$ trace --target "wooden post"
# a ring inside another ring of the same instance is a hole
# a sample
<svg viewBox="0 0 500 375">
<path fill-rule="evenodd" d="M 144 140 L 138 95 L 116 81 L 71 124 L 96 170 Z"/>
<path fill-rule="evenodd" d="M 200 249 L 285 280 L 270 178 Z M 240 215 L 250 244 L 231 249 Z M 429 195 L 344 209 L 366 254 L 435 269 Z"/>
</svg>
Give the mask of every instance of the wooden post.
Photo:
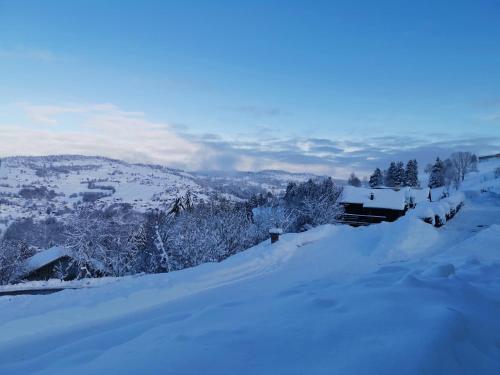
<svg viewBox="0 0 500 375">
<path fill-rule="evenodd" d="M 283 232 L 281 228 L 271 228 L 269 231 L 271 238 L 271 244 L 275 243 L 275 242 L 279 241 L 279 237 Z"/>
</svg>

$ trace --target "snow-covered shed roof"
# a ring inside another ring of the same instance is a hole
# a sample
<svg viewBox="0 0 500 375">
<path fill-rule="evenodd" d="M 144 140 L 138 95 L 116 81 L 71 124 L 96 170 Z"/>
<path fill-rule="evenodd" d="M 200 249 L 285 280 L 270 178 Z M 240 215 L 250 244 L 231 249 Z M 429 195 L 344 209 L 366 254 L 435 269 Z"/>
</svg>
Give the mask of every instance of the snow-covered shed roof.
<svg viewBox="0 0 500 375">
<path fill-rule="evenodd" d="M 415 203 L 427 201 L 429 197 L 430 189 L 427 187 L 423 188 L 408 188 L 409 190 L 409 196 L 413 198 L 413 200 Z"/>
<path fill-rule="evenodd" d="M 25 273 L 29 273 L 55 261 L 63 257 L 70 255 L 70 251 L 65 247 L 61 246 L 56 246 L 51 248 L 37 252 L 36 254 L 29 258 L 25 262 Z"/>
<path fill-rule="evenodd" d="M 419 189 L 403 188 L 399 190 L 389 189 L 373 189 L 357 187 L 348 185 L 344 187 L 341 199 L 341 203 L 356 203 L 361 204 L 365 207 L 370 208 L 381 208 L 397 210 L 404 210 L 406 204 L 412 196 L 414 203 L 425 201 L 428 197 L 429 192 L 428 189 Z M 370 199 L 371 194 L 373 194 L 373 199 Z"/>
<path fill-rule="evenodd" d="M 447 188 L 444 186 L 436 188 L 434 188 L 430 189 L 431 201 L 433 202 L 438 201 L 444 197 L 446 196 Z"/>
</svg>

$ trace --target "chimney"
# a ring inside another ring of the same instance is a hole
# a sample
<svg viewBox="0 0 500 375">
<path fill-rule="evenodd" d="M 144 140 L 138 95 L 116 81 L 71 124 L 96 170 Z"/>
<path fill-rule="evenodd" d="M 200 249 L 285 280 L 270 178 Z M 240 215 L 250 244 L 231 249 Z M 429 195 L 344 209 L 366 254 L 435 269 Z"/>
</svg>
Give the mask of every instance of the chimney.
<svg viewBox="0 0 500 375">
<path fill-rule="evenodd" d="M 271 228 L 269 231 L 269 233 L 271 237 L 271 244 L 275 243 L 275 242 L 279 241 L 279 237 L 283 232 L 281 228 Z"/>
</svg>

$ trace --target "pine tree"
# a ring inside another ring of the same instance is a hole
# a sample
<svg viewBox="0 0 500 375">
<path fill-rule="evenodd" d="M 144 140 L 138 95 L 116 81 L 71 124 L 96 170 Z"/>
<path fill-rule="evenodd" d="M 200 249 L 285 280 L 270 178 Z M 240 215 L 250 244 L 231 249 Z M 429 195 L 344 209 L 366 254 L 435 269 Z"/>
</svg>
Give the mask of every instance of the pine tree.
<svg viewBox="0 0 500 375">
<path fill-rule="evenodd" d="M 404 178 L 404 186 L 417 187 L 419 186 L 418 173 L 418 164 L 416 159 L 412 159 L 414 160 L 409 160 L 406 166 L 406 168 Z"/>
<path fill-rule="evenodd" d="M 397 167 L 395 162 L 391 162 L 389 167 L 385 175 L 385 186 L 389 187 L 393 187 L 396 186 L 397 176 Z"/>
<path fill-rule="evenodd" d="M 372 175 L 370 176 L 369 183 L 370 187 L 372 187 L 372 188 L 381 186 L 384 184 L 384 180 L 382 172 L 379 168 L 376 168 Z"/>
<path fill-rule="evenodd" d="M 398 187 L 404 186 L 404 181 L 405 173 L 404 164 L 402 161 L 398 161 L 400 162 L 397 162 L 395 171 L 394 180 L 395 186 Z"/>
<path fill-rule="evenodd" d="M 430 188 L 434 188 L 441 187 L 445 185 L 445 166 L 443 162 L 438 157 L 432 168 L 430 176 L 428 185 Z"/>
</svg>

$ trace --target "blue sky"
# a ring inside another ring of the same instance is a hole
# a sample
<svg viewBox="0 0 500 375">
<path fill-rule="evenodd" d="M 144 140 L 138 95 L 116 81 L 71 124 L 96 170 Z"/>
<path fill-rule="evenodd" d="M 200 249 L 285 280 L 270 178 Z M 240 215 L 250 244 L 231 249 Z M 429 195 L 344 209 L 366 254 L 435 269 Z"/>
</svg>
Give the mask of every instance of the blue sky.
<svg viewBox="0 0 500 375">
<path fill-rule="evenodd" d="M 364 173 L 377 165 L 384 167 L 388 160 L 416 156 L 423 162 L 461 147 L 480 153 L 496 150 L 500 144 L 500 7 L 498 1 L 151 1 L 0 1 L 0 136 L 7 141 L 0 154 L 87 153 L 118 157 L 133 161 L 151 161 L 189 169 L 253 169 L 274 168 L 344 175 L 354 170 Z"/>
</svg>

